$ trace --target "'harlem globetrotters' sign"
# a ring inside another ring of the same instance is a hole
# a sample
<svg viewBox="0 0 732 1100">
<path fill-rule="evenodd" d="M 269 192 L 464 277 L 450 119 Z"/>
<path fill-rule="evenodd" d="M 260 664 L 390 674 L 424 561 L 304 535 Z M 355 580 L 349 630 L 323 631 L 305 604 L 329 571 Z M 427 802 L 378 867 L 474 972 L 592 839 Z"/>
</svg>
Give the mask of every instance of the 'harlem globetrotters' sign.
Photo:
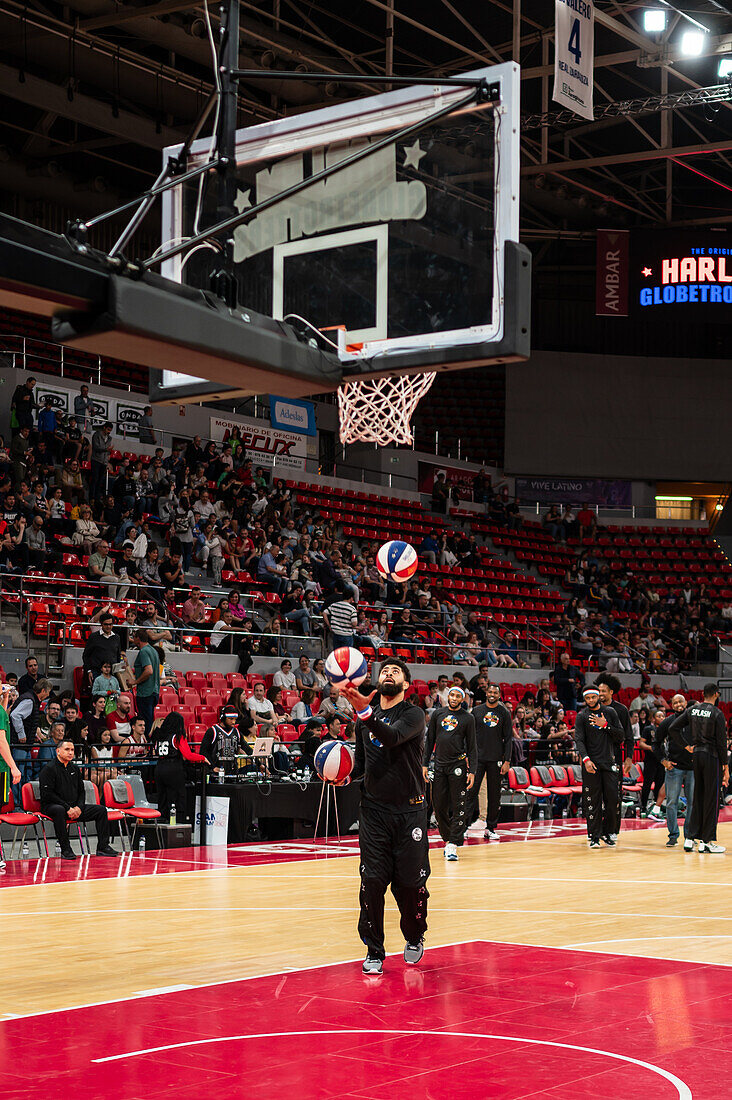
<svg viewBox="0 0 732 1100">
<path fill-rule="evenodd" d="M 710 321 L 732 322 L 732 233 L 706 230 L 691 232 L 648 232 L 633 235 L 632 260 L 632 297 L 636 312 L 646 318 L 655 315 L 666 319 L 678 308 L 684 317 L 697 314 Z"/>
</svg>

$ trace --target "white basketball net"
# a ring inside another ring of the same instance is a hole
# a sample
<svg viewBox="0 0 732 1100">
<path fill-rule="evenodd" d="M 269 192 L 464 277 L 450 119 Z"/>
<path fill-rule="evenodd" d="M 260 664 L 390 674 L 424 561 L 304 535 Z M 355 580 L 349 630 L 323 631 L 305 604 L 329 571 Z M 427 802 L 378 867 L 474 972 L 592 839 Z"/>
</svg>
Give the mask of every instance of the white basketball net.
<svg viewBox="0 0 732 1100">
<path fill-rule="evenodd" d="M 436 371 L 415 376 L 397 375 L 376 379 L 348 381 L 337 390 L 340 424 L 340 441 L 345 444 L 355 442 L 369 442 L 383 445 L 394 443 L 411 445 L 413 441 L 413 432 L 410 424 L 411 418 L 419 401 L 427 392 L 436 378 Z"/>
</svg>

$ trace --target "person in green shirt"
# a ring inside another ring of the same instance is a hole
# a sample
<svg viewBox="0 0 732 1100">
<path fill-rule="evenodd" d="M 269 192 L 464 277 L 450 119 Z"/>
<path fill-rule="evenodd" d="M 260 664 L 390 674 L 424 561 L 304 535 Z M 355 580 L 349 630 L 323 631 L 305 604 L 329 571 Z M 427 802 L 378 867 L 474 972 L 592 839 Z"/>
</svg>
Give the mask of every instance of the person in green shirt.
<svg viewBox="0 0 732 1100">
<path fill-rule="evenodd" d="M 130 678 L 130 687 L 136 687 L 136 703 L 137 713 L 145 720 L 145 734 L 149 735 L 154 719 L 154 710 L 159 700 L 160 682 L 160 663 L 158 655 L 149 641 L 149 635 L 147 629 L 139 628 L 134 633 L 132 641 L 139 651 L 134 663 L 133 674 Z"/>
<path fill-rule="evenodd" d="M 4 685 L 0 691 L 0 806 L 4 805 L 9 799 L 10 785 L 20 785 L 22 778 L 21 773 L 14 760 L 10 749 L 9 740 L 10 727 L 8 713 L 9 700 L 13 689 L 8 685 Z M 5 864 L 0 858 L 0 869 L 4 868 Z"/>
</svg>

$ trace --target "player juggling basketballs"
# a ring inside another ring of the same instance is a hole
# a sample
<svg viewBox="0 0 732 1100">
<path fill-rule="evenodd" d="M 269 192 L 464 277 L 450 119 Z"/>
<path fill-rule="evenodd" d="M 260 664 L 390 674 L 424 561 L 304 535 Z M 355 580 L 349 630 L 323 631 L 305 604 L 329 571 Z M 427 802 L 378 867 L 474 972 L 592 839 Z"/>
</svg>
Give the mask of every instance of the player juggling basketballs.
<svg viewBox="0 0 732 1100">
<path fill-rule="evenodd" d="M 473 784 L 476 768 L 476 728 L 474 716 L 462 708 L 466 696 L 462 688 L 454 685 L 447 694 L 448 708 L 439 708 L 432 714 L 427 732 L 424 756 L 424 776 L 426 781 L 430 759 L 434 750 L 435 760 L 432 800 L 440 834 L 445 844 L 445 859 L 452 861 L 458 860 L 457 848 L 463 845 L 467 823 L 466 806 L 468 792 Z"/>
<path fill-rule="evenodd" d="M 428 894 L 426 883 L 430 873 L 424 778 L 422 768 L 425 734 L 425 719 L 423 710 L 404 699 L 411 677 L 407 663 L 390 657 L 381 667 L 376 692 L 364 697 L 352 683 L 345 682 L 340 690 L 357 712 L 354 779 L 363 775 L 364 781 L 359 818 L 359 835 L 361 870 L 359 934 L 368 951 L 363 967 L 364 975 L 381 975 L 384 957 L 384 909 L 386 888 L 390 885 L 401 916 L 401 929 L 405 939 L 404 959 L 410 966 L 418 963 L 424 951 Z"/>
</svg>

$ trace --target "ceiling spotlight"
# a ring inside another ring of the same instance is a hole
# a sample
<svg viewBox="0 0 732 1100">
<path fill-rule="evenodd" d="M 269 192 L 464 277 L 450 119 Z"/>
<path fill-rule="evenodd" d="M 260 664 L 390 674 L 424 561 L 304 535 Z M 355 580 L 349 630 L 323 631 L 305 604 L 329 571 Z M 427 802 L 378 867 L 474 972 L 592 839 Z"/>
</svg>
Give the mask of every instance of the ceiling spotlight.
<svg viewBox="0 0 732 1100">
<path fill-rule="evenodd" d="M 719 59 L 718 70 L 718 75 L 721 79 L 732 77 L 732 58 L 728 57 Z"/>
<path fill-rule="evenodd" d="M 643 22 L 644 30 L 649 33 L 656 33 L 663 32 L 666 27 L 666 11 L 659 9 L 646 9 L 643 13 Z"/>
<path fill-rule="evenodd" d="M 682 35 L 680 48 L 683 55 L 689 57 L 696 57 L 702 55 L 704 48 L 704 34 L 699 31 L 687 31 Z"/>
</svg>

